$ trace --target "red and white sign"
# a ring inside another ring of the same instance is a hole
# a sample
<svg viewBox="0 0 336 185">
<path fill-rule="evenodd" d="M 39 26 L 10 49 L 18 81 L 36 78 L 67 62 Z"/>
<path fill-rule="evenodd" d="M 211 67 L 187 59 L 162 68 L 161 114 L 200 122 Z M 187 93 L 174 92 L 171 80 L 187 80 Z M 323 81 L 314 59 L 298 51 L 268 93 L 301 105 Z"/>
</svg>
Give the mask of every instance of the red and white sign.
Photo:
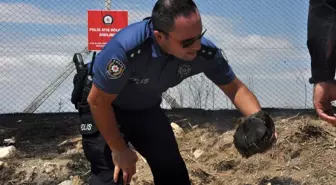
<svg viewBox="0 0 336 185">
<path fill-rule="evenodd" d="M 126 10 L 88 10 L 88 50 L 92 51 L 93 50 L 101 50 L 110 39 L 119 31 L 124 28 L 128 25 L 128 11 Z"/>
</svg>

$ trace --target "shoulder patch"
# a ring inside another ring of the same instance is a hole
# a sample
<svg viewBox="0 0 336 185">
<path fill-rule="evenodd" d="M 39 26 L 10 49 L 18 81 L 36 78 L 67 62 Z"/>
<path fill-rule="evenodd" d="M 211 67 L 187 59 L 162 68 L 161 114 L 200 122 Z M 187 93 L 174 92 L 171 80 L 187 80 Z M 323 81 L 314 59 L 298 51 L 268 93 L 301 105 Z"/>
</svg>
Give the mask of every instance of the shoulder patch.
<svg viewBox="0 0 336 185">
<path fill-rule="evenodd" d="M 206 60 L 210 60 L 214 59 L 214 56 L 215 58 L 217 51 L 218 53 L 218 49 L 216 48 L 207 46 L 202 44 L 201 47 L 202 48 L 198 51 L 198 55 Z"/>
<path fill-rule="evenodd" d="M 177 75 L 180 81 L 181 80 L 182 80 L 187 77 L 190 76 L 191 72 L 192 72 L 192 68 L 191 64 L 188 63 L 184 63 L 184 64 L 179 65 L 177 71 Z"/>
<path fill-rule="evenodd" d="M 107 66 L 106 73 L 110 79 L 116 79 L 122 76 L 123 73 L 125 69 L 126 68 L 124 63 L 116 59 L 111 59 L 113 60 L 110 60 Z"/>
</svg>

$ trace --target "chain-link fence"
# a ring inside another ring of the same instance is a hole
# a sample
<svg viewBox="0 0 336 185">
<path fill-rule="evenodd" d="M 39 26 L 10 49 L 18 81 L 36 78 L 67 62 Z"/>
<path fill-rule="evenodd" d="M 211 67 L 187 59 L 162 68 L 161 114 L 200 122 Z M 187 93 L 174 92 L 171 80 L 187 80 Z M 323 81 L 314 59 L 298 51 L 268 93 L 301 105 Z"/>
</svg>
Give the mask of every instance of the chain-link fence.
<svg viewBox="0 0 336 185">
<path fill-rule="evenodd" d="M 0 113 L 29 112 L 71 112 L 75 110 L 70 101 L 74 71 L 71 62 L 74 52 L 84 52 L 87 45 L 87 10 L 94 9 L 102 10 L 106 8 L 105 0 L 92 0 L 88 1 L 78 0 L 60 0 L 48 1 L 36 0 L 32 1 L 24 0 L 1 0 L 0 5 L 0 56 L 1 60 L 0 65 L 0 95 L 1 99 L 0 108 Z M 310 59 L 306 44 L 306 27 L 308 6 L 309 0 L 196 0 L 202 16 L 203 23 L 207 30 L 206 36 L 223 49 L 230 64 L 237 75 L 256 95 L 263 107 L 288 108 L 312 108 L 312 86 L 307 82 L 310 75 Z M 224 94 L 203 75 L 197 75 L 186 80 L 176 87 L 168 90 L 165 94 L 162 106 L 170 109 L 172 105 L 188 108 L 215 109 L 230 109 L 234 107 Z M 150 15 L 152 8 L 156 1 L 152 0 L 112 0 L 111 5 L 107 6 L 113 10 L 129 10 L 129 25 Z"/>
</svg>

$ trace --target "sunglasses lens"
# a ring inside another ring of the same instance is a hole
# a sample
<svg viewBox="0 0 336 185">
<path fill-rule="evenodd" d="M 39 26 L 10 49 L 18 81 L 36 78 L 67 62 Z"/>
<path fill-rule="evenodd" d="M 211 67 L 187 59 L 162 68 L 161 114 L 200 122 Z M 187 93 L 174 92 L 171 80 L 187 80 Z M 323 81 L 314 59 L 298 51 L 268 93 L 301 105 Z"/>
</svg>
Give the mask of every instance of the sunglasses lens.
<svg viewBox="0 0 336 185">
<path fill-rule="evenodd" d="M 185 48 L 189 47 L 197 40 L 201 39 L 204 35 L 207 30 L 205 30 L 202 34 L 195 38 L 190 40 L 184 41 L 182 43 L 183 48 Z"/>
<path fill-rule="evenodd" d="M 183 48 L 186 48 L 191 46 L 195 41 L 196 40 L 190 40 L 187 42 L 185 42 L 182 44 Z"/>
</svg>

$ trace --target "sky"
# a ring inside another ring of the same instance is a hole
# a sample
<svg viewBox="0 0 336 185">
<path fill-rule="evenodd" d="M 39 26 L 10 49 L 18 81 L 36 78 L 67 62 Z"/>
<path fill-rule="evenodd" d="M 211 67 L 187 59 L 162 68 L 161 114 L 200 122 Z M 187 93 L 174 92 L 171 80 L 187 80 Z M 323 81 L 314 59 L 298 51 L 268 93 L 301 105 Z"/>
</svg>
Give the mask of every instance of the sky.
<svg viewBox="0 0 336 185">
<path fill-rule="evenodd" d="M 230 64 L 237 75 L 256 95 L 263 107 L 292 108 L 311 108 L 312 86 L 307 82 L 310 75 L 310 59 L 306 44 L 306 29 L 308 1 L 304 0 L 195 0 L 201 13 L 203 24 L 208 31 L 205 36 L 214 42 L 218 47 L 222 48 Z M 32 101 L 62 73 L 70 62 L 75 52 L 82 51 L 87 44 L 87 10 L 104 10 L 104 0 L 92 0 L 88 1 L 78 0 L 55 0 L 51 1 L 39 0 L 0 0 L 0 78 L 0 95 L 1 99 L 0 108 L 0 113 L 22 112 Z M 178 100 L 183 107 L 199 107 L 207 109 L 214 109 L 233 108 L 231 104 L 222 92 L 201 75 L 186 80 L 178 86 L 168 90 L 169 94 Z M 70 75 L 35 112 L 64 112 L 75 111 L 69 99 L 72 89 L 72 79 L 74 72 Z M 156 1 L 152 0 L 112 0 L 111 10 L 129 10 L 129 25 L 150 15 L 152 8 Z M 169 109 L 169 105 L 164 102 L 163 106 Z"/>
</svg>

